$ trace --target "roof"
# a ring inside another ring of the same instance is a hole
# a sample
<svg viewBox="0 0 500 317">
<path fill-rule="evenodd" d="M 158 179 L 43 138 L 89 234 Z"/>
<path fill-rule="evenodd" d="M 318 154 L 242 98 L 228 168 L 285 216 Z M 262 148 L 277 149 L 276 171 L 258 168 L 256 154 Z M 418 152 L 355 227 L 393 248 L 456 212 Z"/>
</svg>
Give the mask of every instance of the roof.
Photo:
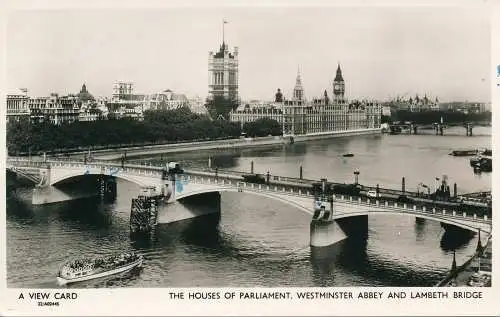
<svg viewBox="0 0 500 317">
<path fill-rule="evenodd" d="M 225 44 L 224 41 L 220 47 L 219 51 L 213 56 L 216 58 L 224 58 L 224 52 L 228 50 L 227 44 Z M 233 54 L 230 53 L 228 54 L 229 58 L 233 59 L 234 58 Z"/>
<path fill-rule="evenodd" d="M 344 81 L 342 76 L 342 72 L 339 63 L 338 65 L 338 69 L 337 67 L 336 75 L 334 81 Z"/>
</svg>

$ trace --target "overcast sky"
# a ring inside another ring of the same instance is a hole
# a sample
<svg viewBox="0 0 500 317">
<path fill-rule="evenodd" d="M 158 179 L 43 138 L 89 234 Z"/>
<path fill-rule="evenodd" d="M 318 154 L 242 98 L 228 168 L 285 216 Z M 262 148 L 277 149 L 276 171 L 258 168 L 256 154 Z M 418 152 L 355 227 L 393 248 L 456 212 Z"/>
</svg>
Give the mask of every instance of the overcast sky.
<svg viewBox="0 0 500 317">
<path fill-rule="evenodd" d="M 62 94 L 78 92 L 84 82 L 94 96 L 111 96 L 113 82 L 120 80 L 134 82 L 136 93 L 150 93 L 168 89 L 194 96 L 206 97 L 208 90 L 208 52 L 217 50 L 222 40 L 222 19 L 226 18 L 226 41 L 230 47 L 238 46 L 240 53 L 239 74 L 240 94 L 243 99 L 272 99 L 277 88 L 281 88 L 286 96 L 290 97 L 299 65 L 307 98 L 321 96 L 326 88 L 331 95 L 331 84 L 339 61 L 346 84 L 346 93 L 349 98 L 366 98 L 385 99 L 399 95 L 413 96 L 426 94 L 444 100 L 490 101 L 490 25 L 488 8 L 441 8 L 361 8 L 336 7 L 324 8 L 173 8 L 133 10 L 107 9 L 36 11 L 9 12 L 7 28 L 7 85 L 11 93 L 22 87 L 28 88 L 30 95 L 43 96 L 53 92 Z"/>
</svg>

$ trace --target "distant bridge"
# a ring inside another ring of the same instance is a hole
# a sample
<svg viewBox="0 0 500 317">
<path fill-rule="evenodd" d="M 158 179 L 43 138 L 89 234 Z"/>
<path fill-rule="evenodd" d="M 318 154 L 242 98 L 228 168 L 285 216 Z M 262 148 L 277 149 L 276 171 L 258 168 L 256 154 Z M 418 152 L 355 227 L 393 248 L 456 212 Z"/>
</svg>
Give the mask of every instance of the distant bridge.
<svg viewBox="0 0 500 317">
<path fill-rule="evenodd" d="M 339 230 L 337 221 L 344 219 L 362 218 L 372 214 L 395 215 L 405 215 L 428 219 L 476 232 L 480 230 L 486 233 L 491 233 L 492 221 L 487 214 L 479 215 L 474 212 L 462 212 L 441 207 L 431 207 L 427 204 L 418 202 L 411 203 L 403 203 L 381 197 L 377 199 L 334 194 L 320 198 L 312 190 L 312 183 L 316 181 L 273 176 L 267 184 L 259 184 L 246 182 L 240 173 L 221 171 L 186 170 L 183 175 L 177 175 L 174 180 L 162 180 L 162 167 L 126 164 L 122 168 L 121 164 L 97 162 L 86 164 L 74 161 L 40 161 L 34 162 L 29 160 L 9 158 L 7 162 L 7 169 L 37 181 L 37 185 L 33 191 L 33 204 L 41 204 L 74 199 L 74 195 L 66 193 L 57 186 L 70 180 L 77 183 L 89 175 L 95 175 L 101 179 L 120 178 L 144 186 L 154 186 L 157 192 L 165 194 L 167 202 L 166 206 L 167 222 L 179 221 L 194 216 L 188 213 L 169 215 L 168 204 L 201 194 L 217 192 L 242 192 L 265 197 L 280 201 L 292 207 L 313 215 L 311 226 L 311 245 L 322 246 L 331 244 L 333 240 L 343 239 L 333 232 L 341 233 L 346 230 Z M 161 223 L 162 216 L 158 218 Z M 34 176 L 38 171 L 38 177 Z"/>
<path fill-rule="evenodd" d="M 448 128 L 448 125 L 444 123 L 438 122 L 431 124 L 419 124 L 411 122 L 400 122 L 396 123 L 390 124 L 390 130 L 392 134 L 402 133 L 402 129 L 407 129 L 409 134 L 418 134 L 419 129 L 430 129 L 434 130 L 436 135 L 443 135 L 446 128 Z M 473 129 L 474 125 L 470 123 L 463 123 L 463 127 L 465 128 L 466 136 L 472 136 Z"/>
</svg>

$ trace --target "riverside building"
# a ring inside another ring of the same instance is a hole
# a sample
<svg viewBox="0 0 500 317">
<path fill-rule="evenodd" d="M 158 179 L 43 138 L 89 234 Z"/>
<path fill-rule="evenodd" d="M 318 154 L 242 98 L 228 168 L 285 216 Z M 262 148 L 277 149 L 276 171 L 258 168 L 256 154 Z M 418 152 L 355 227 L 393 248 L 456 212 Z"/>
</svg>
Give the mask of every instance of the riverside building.
<svg viewBox="0 0 500 317">
<path fill-rule="evenodd" d="M 29 107 L 29 97 L 26 89 L 21 89 L 22 94 L 8 94 L 6 100 L 7 107 L 6 108 L 6 118 L 7 122 L 12 121 L 17 121 L 23 118 L 29 119 L 31 113 Z"/>
<path fill-rule="evenodd" d="M 49 97 L 33 97 L 29 98 L 30 117 L 31 121 L 49 121 L 50 123 L 58 125 L 64 123 L 70 123 L 79 120 L 80 108 L 81 103 L 79 101 L 78 97 L 73 95 L 61 96 L 55 93 L 51 93 Z"/>
<path fill-rule="evenodd" d="M 165 110 L 173 110 L 185 107 L 191 108 L 191 102 L 185 94 L 175 92 L 169 89 L 163 90 L 163 91 L 151 94 L 140 94 L 134 93 L 134 85 L 130 82 L 118 82 L 113 85 L 113 94 L 110 102 L 106 102 L 106 105 L 113 117 L 120 118 L 127 117 L 139 120 L 144 119 L 144 112 L 148 110 L 152 111 Z"/>
<path fill-rule="evenodd" d="M 321 98 L 306 99 L 300 72 L 297 74 L 295 86 L 292 93 L 292 98 L 288 100 L 284 97 L 280 89 L 276 92 L 274 102 L 260 103 L 248 103 L 240 105 L 236 110 L 230 113 L 230 122 L 240 122 L 242 126 L 246 122 L 254 121 L 261 118 L 269 118 L 278 121 L 282 126 L 283 135 L 301 135 L 349 133 L 374 132 L 380 131 L 381 125 L 381 105 L 375 101 L 357 100 L 348 101 L 345 97 L 345 84 L 339 64 L 332 87 L 332 97 L 329 97 L 326 90 Z"/>
<path fill-rule="evenodd" d="M 94 97 L 87 91 L 85 83 L 78 94 L 70 94 L 63 96 L 51 92 L 50 96 L 32 97 L 28 96 L 27 89 L 20 89 L 24 94 L 13 94 L 7 95 L 7 120 L 18 120 L 23 117 L 27 119 L 31 122 L 39 122 L 46 121 L 56 125 L 78 121 L 93 121 L 103 119 L 102 110 L 97 108 L 97 104 Z"/>
</svg>

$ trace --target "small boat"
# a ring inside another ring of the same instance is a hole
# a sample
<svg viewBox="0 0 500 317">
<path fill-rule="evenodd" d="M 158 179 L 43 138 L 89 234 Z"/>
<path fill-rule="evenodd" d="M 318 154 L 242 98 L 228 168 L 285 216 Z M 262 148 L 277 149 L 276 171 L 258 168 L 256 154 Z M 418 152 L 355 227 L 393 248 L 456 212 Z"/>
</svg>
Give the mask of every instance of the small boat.
<svg viewBox="0 0 500 317">
<path fill-rule="evenodd" d="M 478 154 L 478 150 L 454 150 L 448 155 L 457 156 L 474 156 Z"/>
<path fill-rule="evenodd" d="M 142 267 L 143 257 L 132 252 L 128 252 L 121 254 L 98 258 L 90 258 L 76 259 L 68 262 L 63 265 L 58 272 L 57 277 L 57 283 L 62 286 L 68 284 L 103 277 L 128 271 L 135 267 Z"/>
<path fill-rule="evenodd" d="M 483 156 L 479 155 L 474 157 L 470 159 L 470 165 L 475 169 L 476 169 L 487 172 L 491 172 L 492 168 L 492 158 L 487 156 Z"/>
<path fill-rule="evenodd" d="M 344 156 L 342 157 L 352 157 L 355 155 L 352 153 L 347 153 L 342 155 Z"/>
</svg>

